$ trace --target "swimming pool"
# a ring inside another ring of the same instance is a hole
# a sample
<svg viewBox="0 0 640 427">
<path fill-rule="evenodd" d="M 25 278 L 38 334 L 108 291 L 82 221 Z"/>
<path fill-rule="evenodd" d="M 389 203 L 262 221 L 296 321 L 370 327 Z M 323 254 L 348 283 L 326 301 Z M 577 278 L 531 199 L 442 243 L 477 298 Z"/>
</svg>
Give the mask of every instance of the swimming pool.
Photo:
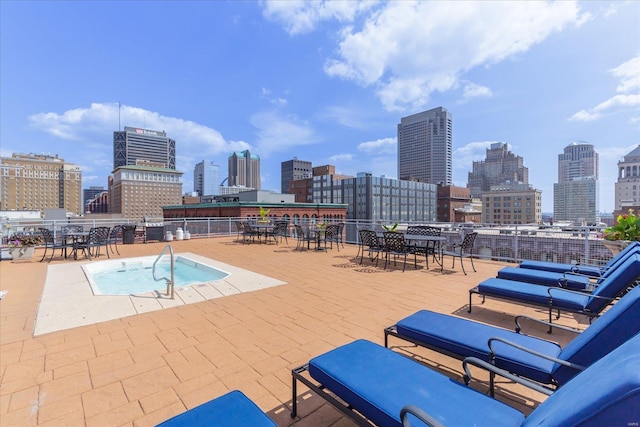
<svg viewBox="0 0 640 427">
<path fill-rule="evenodd" d="M 157 256 L 144 257 L 105 261 L 86 264 L 82 266 L 84 272 L 95 295 L 127 295 L 143 293 L 166 289 L 166 280 L 154 281 L 152 271 L 153 263 Z M 232 274 L 182 256 L 176 256 L 174 262 L 174 287 L 186 286 L 220 280 L 225 278 Z M 168 256 L 164 256 L 156 265 L 156 278 L 170 277 L 170 264 Z"/>
</svg>

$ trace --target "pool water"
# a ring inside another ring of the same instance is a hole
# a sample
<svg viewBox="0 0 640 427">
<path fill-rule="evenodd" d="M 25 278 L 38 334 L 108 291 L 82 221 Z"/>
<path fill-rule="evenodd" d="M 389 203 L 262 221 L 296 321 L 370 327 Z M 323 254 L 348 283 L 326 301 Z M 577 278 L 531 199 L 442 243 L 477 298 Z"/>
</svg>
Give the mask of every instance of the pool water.
<svg viewBox="0 0 640 427">
<path fill-rule="evenodd" d="M 144 293 L 166 289 L 166 281 L 162 279 L 157 281 L 153 280 L 152 267 L 156 257 L 142 257 L 122 260 L 104 261 L 83 265 L 83 268 L 95 295 L 126 295 Z M 218 269 L 182 256 L 177 256 L 174 262 L 174 287 L 186 286 L 224 279 L 231 274 Z M 165 255 L 156 265 L 155 276 L 159 279 L 164 277 L 171 278 L 169 257 Z"/>
</svg>

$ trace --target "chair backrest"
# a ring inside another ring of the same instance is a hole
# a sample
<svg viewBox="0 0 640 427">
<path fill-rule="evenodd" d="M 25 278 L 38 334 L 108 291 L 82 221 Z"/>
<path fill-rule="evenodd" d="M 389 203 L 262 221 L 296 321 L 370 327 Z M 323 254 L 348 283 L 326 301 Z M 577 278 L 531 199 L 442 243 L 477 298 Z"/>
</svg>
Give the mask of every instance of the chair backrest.
<svg viewBox="0 0 640 427">
<path fill-rule="evenodd" d="M 54 238 L 53 234 L 50 229 L 44 228 L 39 228 L 40 233 L 42 234 L 43 238 L 45 244 L 50 244 L 54 243 Z"/>
<path fill-rule="evenodd" d="M 600 282 L 610 275 L 626 261 L 631 255 L 640 253 L 640 243 L 636 242 L 631 242 L 633 243 L 629 245 L 624 249 L 616 256 L 609 261 L 605 266 L 604 271 L 599 279 L 599 283 Z"/>
<path fill-rule="evenodd" d="M 621 292 L 634 283 L 640 276 L 640 254 L 633 254 L 627 258 L 622 265 L 617 268 L 605 279 L 597 286 L 591 297 L 585 306 L 585 309 L 596 313 L 602 310 L 605 306 L 609 304 L 610 300 L 618 296 Z"/>
<path fill-rule="evenodd" d="M 597 319 L 562 350 L 557 358 L 583 366 L 589 366 L 640 332 L 640 287 L 635 287 Z M 553 377 L 562 385 L 578 373 L 575 369 L 556 364 L 553 370 Z"/>
<path fill-rule="evenodd" d="M 523 427 L 548 425 L 563 426 L 594 426 L 633 425 L 639 421 L 640 395 L 640 335 L 636 335 L 613 351 L 583 371 L 541 403 L 522 423 Z"/>
<path fill-rule="evenodd" d="M 406 250 L 406 244 L 404 236 L 402 233 L 394 232 L 384 232 L 383 235 L 384 246 L 387 251 L 396 252 L 401 252 Z"/>
<path fill-rule="evenodd" d="M 633 241 L 635 242 L 628 243 L 630 244 L 615 256 L 606 263 L 604 267 L 606 268 L 610 268 L 619 263 L 620 261 L 625 259 L 630 252 L 640 250 L 640 242 Z"/>
<path fill-rule="evenodd" d="M 466 234 L 460 246 L 463 250 L 472 249 L 474 244 L 474 242 L 478 234 L 477 232 L 472 232 Z"/>
<path fill-rule="evenodd" d="M 85 229 L 82 228 L 84 227 L 80 225 L 66 225 L 61 228 L 63 234 L 71 232 L 81 232 Z"/>
<path fill-rule="evenodd" d="M 122 233 L 123 229 L 122 225 L 115 225 L 110 231 L 109 235 L 109 239 L 113 240 L 118 238 L 122 237 Z"/>
<path fill-rule="evenodd" d="M 240 233 L 244 231 L 244 223 L 241 221 L 235 221 L 236 228 L 238 233 Z"/>
<path fill-rule="evenodd" d="M 411 235 L 432 236 L 441 236 L 442 228 L 438 227 L 419 225 L 415 226 L 407 226 L 407 234 Z"/>
</svg>

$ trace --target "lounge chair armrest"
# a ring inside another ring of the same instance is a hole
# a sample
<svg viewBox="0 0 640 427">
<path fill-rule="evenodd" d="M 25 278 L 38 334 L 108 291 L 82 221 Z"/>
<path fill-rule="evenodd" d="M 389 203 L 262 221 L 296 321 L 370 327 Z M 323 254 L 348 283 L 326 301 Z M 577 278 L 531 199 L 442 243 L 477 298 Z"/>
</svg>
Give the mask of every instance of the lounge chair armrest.
<svg viewBox="0 0 640 427">
<path fill-rule="evenodd" d="M 403 427 L 410 427 L 411 425 L 408 418 L 408 413 L 414 416 L 429 426 L 434 427 L 444 427 L 444 425 L 439 422 L 422 410 L 414 405 L 407 405 L 402 408 L 400 412 L 400 416 L 402 423 Z"/>
<path fill-rule="evenodd" d="M 581 330 L 569 327 L 562 325 L 554 324 L 547 321 L 542 320 L 525 315 L 519 315 L 514 318 L 516 325 L 515 331 L 520 334 L 522 327 L 519 320 L 525 319 L 552 327 L 579 334 L 583 331 Z"/>
<path fill-rule="evenodd" d="M 598 277 L 592 276 L 574 271 L 568 271 L 563 273 L 563 277 L 566 278 L 567 275 L 571 276 L 582 277 L 592 279 L 599 279 L 599 275 Z"/>
<path fill-rule="evenodd" d="M 564 288 L 554 287 L 549 287 L 548 289 L 548 293 L 550 298 L 553 298 L 552 293 L 552 291 L 558 291 L 572 293 L 580 295 L 589 295 L 589 297 L 598 298 L 604 299 L 612 301 L 616 299 L 617 298 L 602 297 L 604 296 L 586 294 L 582 291 L 572 290 Z"/>
<path fill-rule="evenodd" d="M 465 383 L 468 384 L 472 377 L 469 365 L 473 365 L 486 370 L 523 385 L 541 393 L 547 395 L 551 395 L 554 391 L 540 385 L 512 374 L 505 370 L 498 368 L 490 363 L 474 357 L 468 357 L 463 360 L 464 378 Z"/>
<path fill-rule="evenodd" d="M 570 362 L 553 357 L 513 342 L 499 337 L 493 337 L 488 340 L 488 344 L 490 351 L 490 356 L 492 359 L 496 356 L 496 352 L 494 351 L 492 343 L 497 341 L 522 351 L 547 360 L 581 371 L 585 369 L 585 367 L 580 365 L 574 364 Z M 555 345 L 561 350 L 561 346 L 558 344 L 553 342 L 549 342 Z"/>
</svg>

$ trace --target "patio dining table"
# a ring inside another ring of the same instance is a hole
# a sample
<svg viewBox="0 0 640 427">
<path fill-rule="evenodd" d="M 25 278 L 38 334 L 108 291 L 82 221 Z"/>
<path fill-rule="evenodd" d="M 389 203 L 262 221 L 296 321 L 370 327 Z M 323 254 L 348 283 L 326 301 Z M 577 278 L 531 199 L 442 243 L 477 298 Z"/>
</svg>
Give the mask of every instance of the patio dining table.
<svg viewBox="0 0 640 427">
<path fill-rule="evenodd" d="M 86 243 L 90 233 L 89 231 L 70 231 L 62 234 L 62 238 L 65 243 L 65 246 L 71 244 L 72 249 L 71 254 L 68 255 L 65 248 L 65 260 L 69 256 L 73 256 L 74 260 L 77 260 L 77 252 L 79 247 Z M 85 252 L 85 256 L 89 257 Z"/>
<path fill-rule="evenodd" d="M 261 241 L 261 236 L 264 235 L 265 241 L 266 244 L 269 234 L 273 232 L 275 228 L 275 224 L 258 223 L 256 224 L 250 224 L 250 227 L 258 231 L 258 239 L 260 243 Z"/>
<path fill-rule="evenodd" d="M 443 242 L 446 242 L 446 237 L 440 236 L 434 236 L 411 234 L 404 234 L 405 240 L 417 248 L 423 249 L 425 252 L 425 256 L 428 256 L 429 249 L 433 249 L 433 258 L 443 271 Z"/>
</svg>

